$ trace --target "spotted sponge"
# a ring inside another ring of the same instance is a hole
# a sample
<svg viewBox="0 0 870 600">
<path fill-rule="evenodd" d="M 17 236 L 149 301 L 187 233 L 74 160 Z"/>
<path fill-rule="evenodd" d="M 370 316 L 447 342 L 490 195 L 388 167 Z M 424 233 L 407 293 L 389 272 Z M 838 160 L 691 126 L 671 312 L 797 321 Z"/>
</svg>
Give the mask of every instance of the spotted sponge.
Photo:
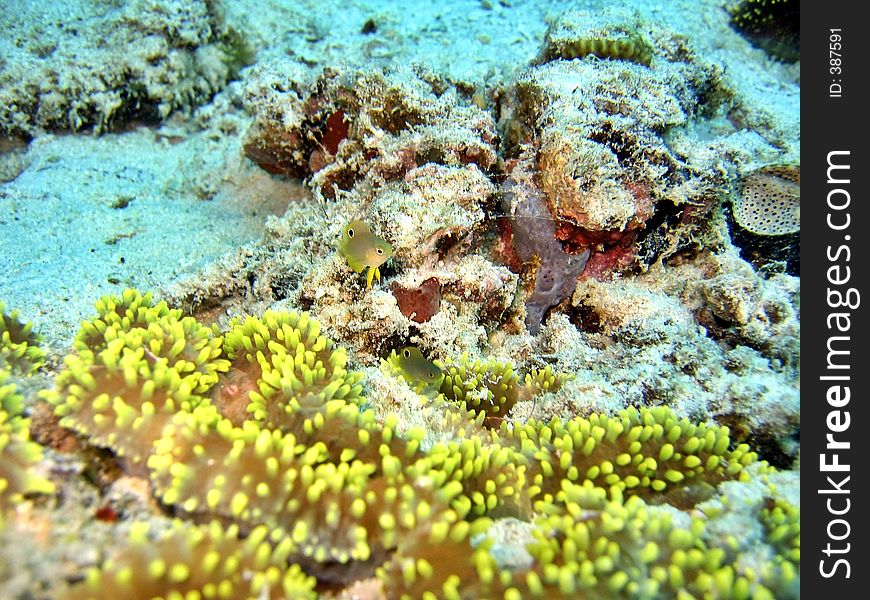
<svg viewBox="0 0 870 600">
<path fill-rule="evenodd" d="M 766 236 L 778 236 L 796 233 L 800 230 L 800 167 L 792 165 L 772 165 L 757 170 L 743 177 L 738 184 L 737 193 L 732 199 L 733 216 L 739 226 L 754 234 Z"/>
</svg>

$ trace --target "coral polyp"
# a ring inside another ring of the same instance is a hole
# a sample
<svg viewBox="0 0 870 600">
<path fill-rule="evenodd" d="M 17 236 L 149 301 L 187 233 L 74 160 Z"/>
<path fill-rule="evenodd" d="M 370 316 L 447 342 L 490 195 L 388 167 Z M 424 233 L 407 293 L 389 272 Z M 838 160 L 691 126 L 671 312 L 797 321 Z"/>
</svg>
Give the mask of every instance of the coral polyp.
<svg viewBox="0 0 870 600">
<path fill-rule="evenodd" d="M 483 361 L 470 359 L 467 354 L 463 354 L 455 363 L 443 364 L 439 365 L 444 373 L 444 379 L 441 385 L 441 391 L 447 399 L 463 406 L 472 413 L 483 413 L 485 423 L 494 426 L 500 423 L 518 400 L 519 388 L 518 377 L 513 373 L 513 365 L 492 360 Z"/>
<path fill-rule="evenodd" d="M 218 380 L 218 374 L 228 370 L 230 362 L 220 357 L 222 338 L 190 317 L 181 317 L 180 311 L 169 309 L 164 302 L 153 305 L 150 297 L 128 289 L 121 297 L 105 297 L 97 303 L 98 316 L 83 323 L 75 344 L 78 352 L 67 357 L 54 389 L 45 394 L 64 426 L 86 436 L 94 445 L 107 447 L 135 463 L 144 462 L 165 425 L 176 412 L 208 405 L 207 393 Z"/>
<path fill-rule="evenodd" d="M 13 369 L 26 374 L 31 373 L 44 363 L 44 353 L 39 346 L 39 337 L 34 333 L 32 324 L 20 321 L 17 312 L 6 314 L 4 304 L 0 301 L 0 369 Z"/>
<path fill-rule="evenodd" d="M 85 576 L 84 581 L 73 586 L 60 597 L 64 600 L 89 600 L 174 598 L 273 599 L 315 599 L 314 579 L 304 574 L 298 566 L 286 567 L 286 558 L 292 547 L 288 540 L 270 539 L 270 531 L 261 526 L 242 536 L 237 526 L 225 527 L 214 521 L 206 525 L 192 527 L 176 520 L 169 529 L 159 533 L 150 531 L 146 523 L 131 524 L 129 539 L 125 547 L 98 569 L 92 569 Z"/>
</svg>

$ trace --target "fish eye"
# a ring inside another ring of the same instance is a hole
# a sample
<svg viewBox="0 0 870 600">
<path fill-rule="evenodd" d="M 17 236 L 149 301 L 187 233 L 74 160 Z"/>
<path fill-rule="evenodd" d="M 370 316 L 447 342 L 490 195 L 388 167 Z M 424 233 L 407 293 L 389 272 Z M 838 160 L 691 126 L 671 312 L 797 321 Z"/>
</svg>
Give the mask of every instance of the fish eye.
<svg viewBox="0 0 870 600">
<path fill-rule="evenodd" d="M 348 228 L 347 230 L 347 234 L 349 238 L 353 238 L 355 234 L 355 232 L 353 228 Z"/>
<path fill-rule="evenodd" d="M 410 358 L 411 354 L 409 350 L 408 351 L 407 349 L 403 351 L 403 354 L 405 358 Z"/>
</svg>

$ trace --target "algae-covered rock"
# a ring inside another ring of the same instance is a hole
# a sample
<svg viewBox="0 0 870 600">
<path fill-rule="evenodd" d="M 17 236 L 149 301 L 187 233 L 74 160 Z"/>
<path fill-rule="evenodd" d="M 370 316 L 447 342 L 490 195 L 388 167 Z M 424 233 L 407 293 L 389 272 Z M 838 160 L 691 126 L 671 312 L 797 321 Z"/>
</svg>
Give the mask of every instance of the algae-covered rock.
<svg viewBox="0 0 870 600">
<path fill-rule="evenodd" d="M 201 0 L 186 3 L 180 0 L 136 1 L 124 3 L 87 1 L 53 6 L 22 2 L 7 4 L 0 18 L 0 44 L 4 58 L 0 63 L 0 134 L 31 137 L 44 130 L 68 130 L 91 129 L 100 132 L 136 122 L 159 122 L 178 109 L 186 110 L 206 102 L 228 82 L 251 57 L 241 36 L 222 23 L 220 2 Z"/>
</svg>

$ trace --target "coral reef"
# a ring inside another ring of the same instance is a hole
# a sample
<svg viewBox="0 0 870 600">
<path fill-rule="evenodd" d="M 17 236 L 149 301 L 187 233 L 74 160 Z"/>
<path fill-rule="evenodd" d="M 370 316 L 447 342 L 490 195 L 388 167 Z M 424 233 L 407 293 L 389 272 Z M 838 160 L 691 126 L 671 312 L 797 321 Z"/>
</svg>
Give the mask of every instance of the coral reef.
<svg viewBox="0 0 870 600">
<path fill-rule="evenodd" d="M 282 75 L 268 70 L 253 74 L 247 89 L 247 100 L 257 118 L 245 142 L 246 154 L 267 170 L 293 176 L 311 176 L 316 193 L 330 199 L 365 182 L 369 189 L 367 200 L 388 181 L 400 181 L 410 171 L 429 162 L 455 168 L 472 163 L 485 170 L 495 163 L 494 124 L 491 116 L 475 107 L 462 106 L 453 92 L 444 93 L 447 86 L 430 74 L 418 74 L 409 69 L 390 73 L 373 72 L 368 70 L 326 71 L 307 92 L 289 82 L 281 85 Z"/>
<path fill-rule="evenodd" d="M 177 521 L 161 534 L 149 534 L 146 523 L 132 523 L 130 541 L 63 594 L 69 598 L 139 594 L 220 594 L 226 597 L 314 597 L 314 584 L 345 585 L 375 574 L 387 597 L 571 597 L 574 593 L 624 592 L 631 596 L 699 594 L 730 586 L 757 596 L 776 584 L 790 585 L 796 576 L 796 509 L 772 490 L 773 503 L 753 516 L 767 532 L 766 544 L 774 548 L 766 567 L 753 570 L 743 553 L 727 552 L 704 541 L 704 519 L 685 511 L 716 496 L 716 487 L 725 481 L 744 482 L 777 474 L 742 443 L 734 446 L 727 427 L 691 422 L 665 407 L 521 423 L 510 420 L 511 408 L 542 392 L 564 393 L 571 378 L 548 367 L 530 372 L 522 386 L 510 363 L 462 358 L 439 365 L 443 380 L 433 406 L 463 435 L 423 444 L 427 434 L 421 427 L 399 430 L 395 414 L 377 420 L 361 393 L 369 385 L 360 373 L 346 371 L 347 352 L 322 334 L 320 324 L 307 314 L 267 312 L 261 317 L 236 318 L 224 335 L 135 290 L 98 301 L 98 316 L 84 323 L 53 392 L 46 395 L 67 425 L 82 434 L 88 444 L 110 448 L 134 474 L 145 468 L 154 496 L 184 519 L 211 524 L 193 526 Z M 528 560 L 502 567 L 490 551 L 495 518 L 529 523 Z M 411 351 L 384 361 L 388 372 L 416 374 L 427 361 Z M 21 402 L 9 395 L 3 406 L 15 411 Z M 50 491 L 48 483 L 29 486 L 31 492 Z M 186 348 L 202 360 L 182 360 Z M 85 404 L 84 397 L 109 388 Z"/>
<path fill-rule="evenodd" d="M 581 280 L 573 298 L 572 321 L 586 333 L 580 336 L 567 318 L 555 322 L 544 340 L 547 353 L 571 356 L 553 363 L 560 371 L 574 373 L 577 379 L 562 385 L 572 402 L 582 397 L 580 410 L 605 410 L 615 398 L 617 406 L 666 404 L 682 415 L 715 419 L 731 427 L 733 436 L 745 442 L 751 434 L 753 442 L 763 448 L 763 457 L 780 466 L 789 464 L 795 453 L 800 420 L 799 384 L 800 336 L 797 288 L 798 280 L 783 274 L 762 281 L 734 251 L 720 255 L 706 254 L 696 260 L 667 268 L 656 267 L 636 278 L 610 282 Z"/>
<path fill-rule="evenodd" d="M 432 303 L 415 311 L 410 296 L 399 291 L 387 296 L 377 290 L 360 294 L 327 245 L 307 244 L 303 251 L 314 254 L 313 265 L 291 293 L 303 307 L 317 314 L 331 336 L 354 349 L 364 363 L 371 364 L 398 346 L 388 340 L 407 339 L 413 328 L 422 334 L 423 346 L 438 348 L 441 354 L 476 345 L 456 340 L 433 340 L 427 332 L 440 330 L 438 318 L 449 318 L 453 309 L 482 330 L 505 320 L 515 295 L 514 280 L 506 270 L 470 250 L 487 235 L 486 213 L 497 190 L 489 175 L 496 163 L 496 129 L 491 114 L 464 102 L 455 89 L 422 70 L 404 69 L 386 72 L 354 70 L 326 70 L 308 91 L 297 85 L 284 85 L 281 73 L 265 68 L 252 74 L 245 97 L 256 119 L 245 140 L 246 154 L 270 172 L 305 178 L 327 214 L 313 235 L 334 247 L 342 235 L 328 215 L 339 214 L 362 220 L 390 244 L 394 256 L 380 270 L 391 290 L 420 289 L 424 281 L 435 280 L 440 287 L 440 304 L 428 290 L 421 295 Z M 276 242 L 279 247 L 290 244 L 298 225 L 289 214 Z"/>
<path fill-rule="evenodd" d="M 58 293 L 70 302 L 104 293 L 92 315 L 69 303 L 61 320 L 23 304 L 49 342 L 46 361 L 30 326 L 0 311 L 0 469 L 0 597 L 439 598 L 796 598 L 800 591 L 799 439 L 800 301 L 796 239 L 799 223 L 798 68 L 766 58 L 731 27 L 754 27 L 747 12 L 712 1 L 682 12 L 654 4 L 483 2 L 468 12 L 468 25 L 533 13 L 542 17 L 497 40 L 482 35 L 441 52 L 436 45 L 456 39 L 457 5 L 421 6 L 412 28 L 397 8 L 350 6 L 333 24 L 314 3 L 271 3 L 245 15 L 250 3 L 135 1 L 122 6 L 86 4 L 62 16 L 47 8 L 37 19 L 58 44 L 37 45 L 13 19 L 34 10 L 17 6 L 0 23 L 15 51 L 0 60 L 0 83 L 29 66 L 33 71 L 7 87 L 0 121 L 0 176 L 11 215 L 45 197 L 46 214 L 65 205 L 52 186 L 23 194 L 58 173 L 50 167 L 69 146 L 45 130 L 134 131 L 102 136 L 68 136 L 83 159 L 78 189 L 95 177 L 122 179 L 135 165 L 105 158 L 132 141 L 164 156 L 136 172 L 122 193 L 93 191 L 95 207 L 114 217 L 109 244 L 126 271 L 99 273 L 99 292 L 57 282 L 34 303 Z M 229 240 L 233 247 L 202 245 L 208 259 L 184 257 L 171 271 L 131 268 L 154 258 L 123 236 L 152 235 L 171 258 L 201 244 L 157 223 L 126 227 L 155 214 Z M 433 71 L 406 57 L 410 40 L 436 58 L 487 47 L 467 64 Z M 114 27 L 101 45 L 77 53 L 71 32 L 86 40 L 94 27 Z M 188 211 L 172 199 L 187 192 L 214 212 Z M 166 301 L 121 286 L 155 286 Z M 19 303 L 39 283 L 3 295 Z M 81 263 L 101 268 L 103 255 L 87 253 Z M 105 57 L 134 34 L 125 55 Z M 744 2 L 760 11 L 787 2 Z M 242 238 L 241 222 L 254 224 L 252 237 Z M 64 77 L 70 64 L 82 77 Z"/>
<path fill-rule="evenodd" d="M 728 97 L 716 68 L 694 53 L 675 32 L 647 23 L 640 23 L 623 9 L 610 8 L 599 14 L 567 10 L 550 28 L 551 39 L 594 39 L 636 28 L 629 36 L 641 35 L 656 47 L 656 69 L 628 61 L 599 61 L 568 57 L 553 49 L 554 59 L 526 70 L 518 76 L 503 106 L 500 124 L 505 132 L 508 156 L 519 158 L 523 170 L 531 172 L 555 222 L 556 237 L 573 254 L 590 248 L 588 271 L 597 278 L 647 265 L 694 245 L 705 237 L 715 241 L 717 235 L 709 229 L 709 218 L 719 204 L 713 190 L 724 182 L 721 166 L 693 164 L 697 150 L 678 155 L 670 146 L 666 137 L 702 118 Z M 641 243 L 653 236 L 668 239 L 657 241 L 655 252 L 641 252 Z"/>
</svg>

